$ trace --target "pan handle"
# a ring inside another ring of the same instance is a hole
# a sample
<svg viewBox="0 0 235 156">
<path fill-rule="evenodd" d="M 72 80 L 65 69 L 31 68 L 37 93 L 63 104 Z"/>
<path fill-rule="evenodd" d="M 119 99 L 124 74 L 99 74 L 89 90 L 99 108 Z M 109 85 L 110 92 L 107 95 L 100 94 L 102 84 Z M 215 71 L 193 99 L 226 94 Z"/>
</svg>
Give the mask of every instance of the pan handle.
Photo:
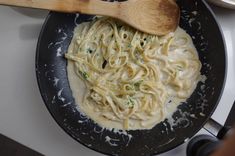
<svg viewBox="0 0 235 156">
<path fill-rule="evenodd" d="M 223 126 L 211 118 L 210 118 L 204 126 L 204 129 L 208 131 L 211 134 L 219 139 L 223 139 L 224 138 L 228 135 L 228 136 L 233 132 L 232 127 L 235 123 L 235 100 L 233 104 L 233 105 L 227 118 L 224 126 Z"/>
<path fill-rule="evenodd" d="M 232 133 L 232 131 L 231 127 L 225 126 L 223 126 L 211 118 L 210 118 L 204 126 L 203 128 L 211 134 L 219 139 L 223 139 L 224 138 L 228 135 Z"/>
<path fill-rule="evenodd" d="M 212 154 L 218 147 L 221 143 L 222 142 L 217 139 L 221 139 L 226 138 L 227 135 L 229 135 L 231 128 L 224 126 L 223 126 L 211 118 L 210 118 L 204 126 L 204 129 L 214 136 L 214 137 L 207 135 L 199 135 L 190 140 L 190 141 L 188 144 L 186 154 L 187 152 L 187 156 L 207 156 Z"/>
<path fill-rule="evenodd" d="M 235 101 L 233 105 L 233 106 L 227 118 L 224 126 L 223 126 L 211 118 L 210 118 L 204 126 L 204 129 L 214 136 L 215 137 L 209 136 L 207 135 L 199 135 L 195 137 L 191 140 L 190 141 L 187 147 L 187 156 L 207 156 L 212 154 L 217 148 L 220 144 L 220 141 L 216 140 L 214 137 L 221 140 L 222 139 L 226 138 L 228 136 L 232 133 L 233 133 L 233 129 L 230 127 L 234 124 L 235 120 Z"/>
</svg>

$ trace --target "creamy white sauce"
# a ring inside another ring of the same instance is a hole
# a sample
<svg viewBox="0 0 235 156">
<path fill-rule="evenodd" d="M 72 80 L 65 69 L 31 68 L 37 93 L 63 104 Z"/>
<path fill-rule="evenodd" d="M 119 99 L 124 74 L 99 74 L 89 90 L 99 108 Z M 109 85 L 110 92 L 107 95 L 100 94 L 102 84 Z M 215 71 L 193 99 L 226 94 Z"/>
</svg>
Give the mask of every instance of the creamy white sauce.
<svg viewBox="0 0 235 156">
<path fill-rule="evenodd" d="M 75 71 L 77 70 L 73 61 L 68 61 L 67 70 L 70 87 L 72 91 L 76 103 L 78 104 L 80 111 L 100 125 L 104 127 L 109 128 L 123 129 L 123 122 L 119 121 L 121 120 L 115 116 L 112 116 L 112 114 L 107 113 L 108 118 L 111 118 L 112 120 L 102 117 L 105 115 L 95 108 L 91 107 L 91 105 L 86 105 L 82 104 L 85 96 L 88 89 L 85 84 L 83 80 L 79 78 Z M 176 111 L 178 105 L 182 102 L 186 101 L 187 98 L 180 99 L 175 96 L 172 96 L 167 99 L 163 107 L 164 115 L 157 111 L 153 115 L 152 117 L 148 119 L 146 117 L 145 121 L 140 122 L 139 120 L 129 120 L 129 129 L 151 129 L 155 125 L 169 116 Z M 176 92 L 170 87 L 166 87 L 167 92 L 173 95 L 175 94 L 179 94 L 183 96 L 189 97 L 195 88 L 199 80 L 205 81 L 207 79 L 204 77 L 199 77 L 200 73 L 196 73 L 195 75 L 190 75 L 189 71 L 179 71 L 179 75 L 184 76 L 191 76 L 193 80 L 188 83 L 192 84 L 186 95 L 185 91 L 181 93 L 180 92 Z M 177 44 L 185 44 L 185 42 L 189 42 L 186 45 L 192 49 L 193 49 L 193 54 L 197 56 L 196 50 L 191 39 L 186 41 L 182 38 L 179 37 L 183 37 L 188 36 L 185 31 L 180 28 L 178 28 L 176 32 L 172 33 L 167 36 L 162 38 L 162 43 L 166 43 L 169 36 L 173 37 L 178 35 L 179 39 Z M 178 48 L 173 49 L 176 53 L 170 56 L 172 61 L 176 60 L 187 55 L 187 57 L 191 57 L 190 54 L 184 53 L 184 49 Z M 78 26 L 75 31 L 75 37 L 79 40 L 79 34 L 82 29 L 80 29 L 89 23 L 83 23 Z M 73 39 L 71 43 L 69 48 L 68 53 L 73 53 L 74 47 L 77 41 Z M 106 141 L 115 146 L 115 141 L 111 142 L 112 139 L 107 137 Z M 159 75 L 161 80 L 164 81 L 166 78 L 163 73 L 159 73 L 162 75 Z M 138 74 L 135 78 L 140 80 L 142 74 L 138 72 Z M 127 73 L 124 73 L 123 77 L 128 78 Z M 115 62 L 117 64 L 121 62 Z M 135 66 L 137 70 L 137 66 L 133 65 Z M 78 122 L 83 122 L 82 120 Z M 60 93 L 61 94 L 62 90 Z"/>
</svg>

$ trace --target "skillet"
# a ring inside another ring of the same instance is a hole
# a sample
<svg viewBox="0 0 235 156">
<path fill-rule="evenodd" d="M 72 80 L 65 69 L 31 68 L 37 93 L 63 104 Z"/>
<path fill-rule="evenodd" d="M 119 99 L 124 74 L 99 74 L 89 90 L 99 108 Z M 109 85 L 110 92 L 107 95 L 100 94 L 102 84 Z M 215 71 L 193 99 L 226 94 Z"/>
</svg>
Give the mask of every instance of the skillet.
<svg viewBox="0 0 235 156">
<path fill-rule="evenodd" d="M 68 62 L 64 57 L 73 36 L 73 31 L 76 26 L 83 22 L 92 20 L 93 16 L 81 14 L 70 14 L 50 12 L 44 24 L 39 37 L 36 54 L 36 72 L 38 84 L 42 97 L 46 106 L 54 119 L 64 131 L 77 141 L 89 148 L 101 153 L 109 155 L 132 156 L 159 154 L 172 149 L 183 143 L 197 133 L 210 118 L 216 107 L 220 99 L 223 90 L 226 77 L 226 51 L 223 36 L 214 15 L 209 7 L 204 0 L 178 0 L 177 2 L 181 9 L 181 13 L 180 26 L 190 34 L 197 49 L 202 66 L 201 73 L 207 77 L 205 83 L 199 82 L 196 89 L 187 101 L 178 106 L 177 110 L 172 116 L 160 123 L 150 130 L 133 130 L 135 131 L 109 130 L 101 127 L 90 119 L 80 113 L 75 102 L 69 85 L 66 66 Z"/>
</svg>

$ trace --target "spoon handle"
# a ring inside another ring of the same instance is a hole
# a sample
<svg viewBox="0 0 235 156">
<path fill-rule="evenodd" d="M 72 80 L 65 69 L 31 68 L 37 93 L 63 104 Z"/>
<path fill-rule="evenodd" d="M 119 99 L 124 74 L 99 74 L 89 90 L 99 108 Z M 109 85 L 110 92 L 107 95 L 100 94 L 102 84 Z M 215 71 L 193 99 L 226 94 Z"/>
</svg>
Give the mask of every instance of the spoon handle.
<svg viewBox="0 0 235 156">
<path fill-rule="evenodd" d="M 99 0 L 62 0 L 64 1 L 58 0 L 0 0 L 0 5 L 5 5 L 23 7 L 41 9 L 62 12 L 67 12 L 71 13 L 78 12 L 88 14 L 104 15 L 109 16 L 115 16 L 119 7 L 120 3 L 116 2 L 112 3 Z"/>
</svg>

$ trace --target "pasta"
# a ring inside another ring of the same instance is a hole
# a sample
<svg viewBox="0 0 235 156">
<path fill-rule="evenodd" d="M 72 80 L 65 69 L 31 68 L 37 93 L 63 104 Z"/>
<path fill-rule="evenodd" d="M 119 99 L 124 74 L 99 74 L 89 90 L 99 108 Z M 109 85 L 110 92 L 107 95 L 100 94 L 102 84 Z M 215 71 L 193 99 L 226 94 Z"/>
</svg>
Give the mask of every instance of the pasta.
<svg viewBox="0 0 235 156">
<path fill-rule="evenodd" d="M 189 35 L 183 30 L 179 28 L 174 32 L 164 36 L 156 36 L 140 32 L 116 20 L 105 17 L 95 19 L 91 22 L 82 23 L 75 29 L 73 39 L 65 56 L 68 60 L 68 76 L 73 95 L 82 112 L 99 124 L 107 128 L 113 128 L 133 130 L 138 129 L 149 129 L 166 118 L 171 113 L 175 111 L 177 106 L 191 95 L 201 77 L 200 73 L 201 65 L 195 48 Z"/>
</svg>

